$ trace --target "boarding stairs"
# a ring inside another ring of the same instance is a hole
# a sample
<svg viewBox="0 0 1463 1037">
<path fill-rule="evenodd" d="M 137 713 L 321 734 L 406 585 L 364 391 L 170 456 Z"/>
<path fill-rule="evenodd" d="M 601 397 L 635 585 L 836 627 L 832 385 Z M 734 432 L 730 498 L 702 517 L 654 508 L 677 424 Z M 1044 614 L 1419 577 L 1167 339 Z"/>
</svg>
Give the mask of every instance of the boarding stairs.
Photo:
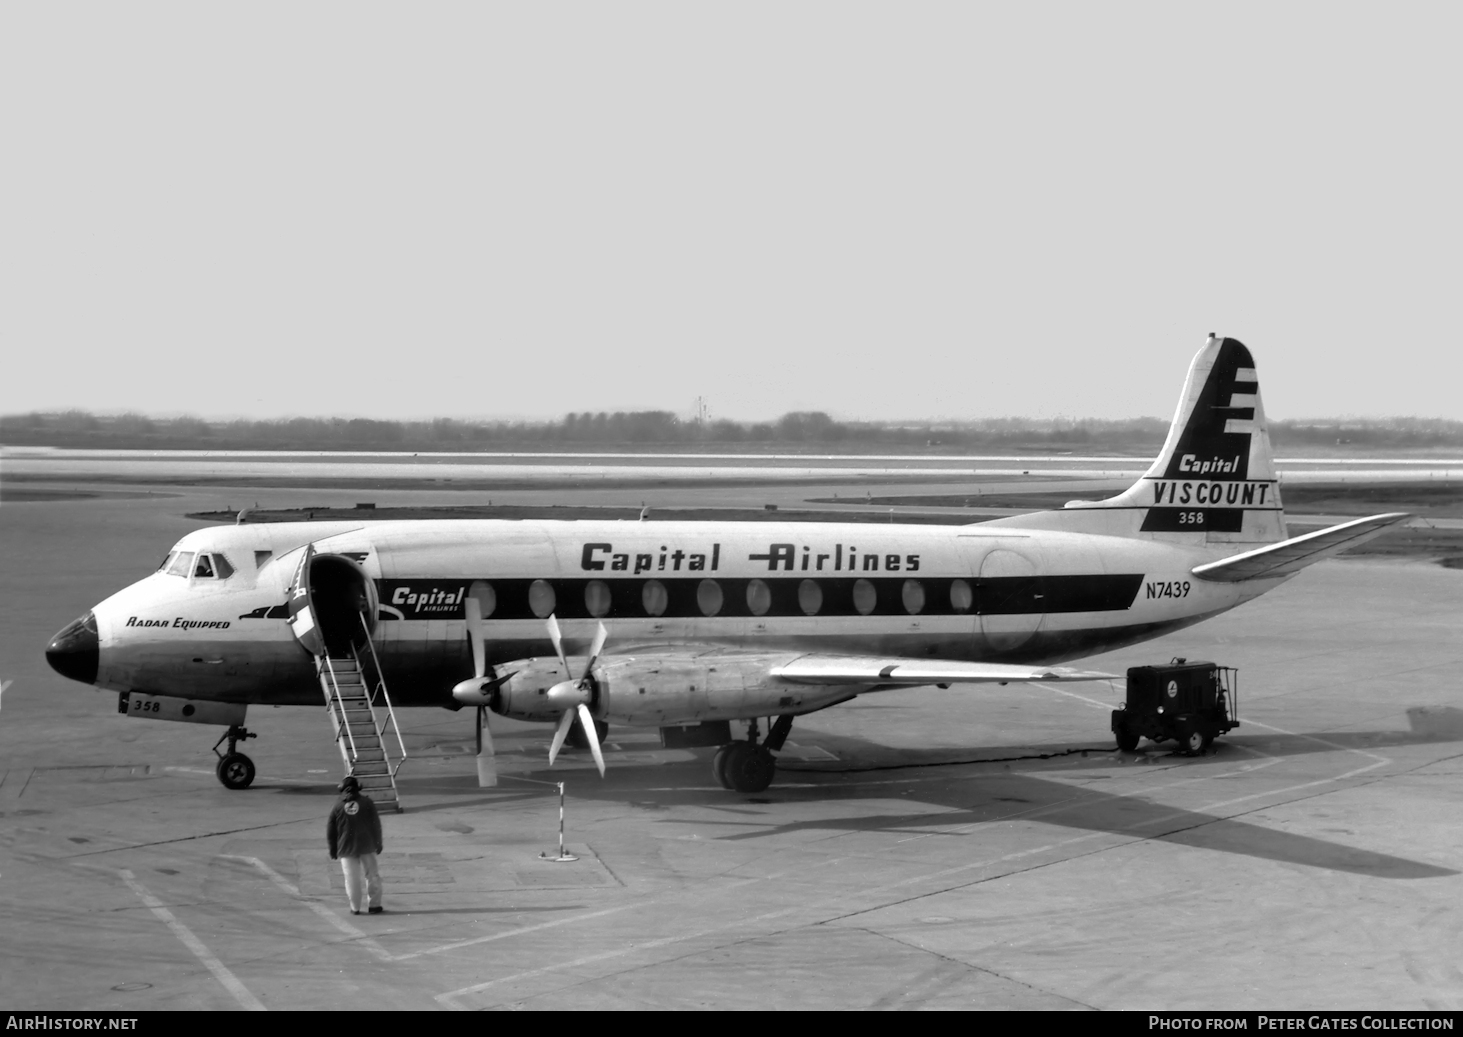
<svg viewBox="0 0 1463 1037">
<path fill-rule="evenodd" d="M 402 812 L 396 776 L 407 755 L 387 689 L 368 634 L 363 647 L 352 646 L 348 654 L 327 652 L 317 657 L 317 670 L 334 736 L 348 775 L 356 777 L 363 793 L 380 807 Z"/>
</svg>

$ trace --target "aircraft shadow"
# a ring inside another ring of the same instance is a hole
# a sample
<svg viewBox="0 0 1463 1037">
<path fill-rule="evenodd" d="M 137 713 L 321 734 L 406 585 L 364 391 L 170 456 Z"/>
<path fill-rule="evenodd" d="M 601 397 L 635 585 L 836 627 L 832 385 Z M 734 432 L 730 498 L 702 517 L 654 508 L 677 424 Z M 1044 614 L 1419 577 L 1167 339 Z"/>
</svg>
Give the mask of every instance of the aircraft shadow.
<svg viewBox="0 0 1463 1037">
<path fill-rule="evenodd" d="M 854 739 L 820 735 L 805 741 L 858 759 L 779 769 L 780 780 L 758 797 L 727 798 L 732 794 L 703 787 L 710 777 L 706 760 L 665 767 L 610 769 L 608 782 L 575 780 L 574 798 L 620 802 L 655 810 L 678 806 L 719 806 L 729 814 L 752 814 L 746 818 L 698 819 L 696 824 L 725 827 L 725 841 L 744 841 L 804 833 L 921 832 L 954 838 L 968 834 L 964 829 L 1021 819 L 1140 840 L 1161 840 L 1202 849 L 1385 879 L 1422 879 L 1457 875 L 1457 870 L 1256 824 L 1153 802 L 1141 793 L 1122 795 L 1045 778 L 1034 772 L 1042 755 L 1065 755 L 1082 750 L 1071 745 L 969 749 L 895 749 Z M 909 779 L 914 790 L 903 802 L 944 808 L 941 813 L 850 813 L 781 823 L 766 813 L 741 810 L 745 803 L 819 803 L 829 805 L 892 798 L 889 780 Z M 1265 752 L 1271 756 L 1329 751 L 1354 741 L 1357 748 L 1447 740 L 1437 735 L 1390 732 L 1351 735 L 1265 736 Z M 1241 756 L 1232 746 L 1216 755 L 1183 760 L 1184 767 L 1232 766 Z M 989 763 L 1004 759 L 1013 763 L 1005 770 L 961 773 L 938 766 Z M 1240 788 L 1225 784 L 1224 795 L 1244 795 Z M 1170 751 L 1154 746 L 1155 756 L 1168 756 Z M 896 772 L 873 778 L 869 770 Z M 667 819 L 660 823 L 685 824 L 683 819 Z M 1030 770 L 1015 761 L 1031 760 Z M 701 787 L 674 788 L 678 782 Z M 919 768 L 940 767 L 921 775 Z M 1333 748 L 1312 739 L 1324 738 Z"/>
<path fill-rule="evenodd" d="M 962 828 L 1025 819 L 1053 825 L 1145 840 L 1161 840 L 1214 851 L 1388 879 L 1436 878 L 1458 874 L 1455 870 L 1233 819 L 1153 802 L 1140 795 L 1117 795 L 1018 772 L 979 776 L 960 781 L 944 779 L 922 783 L 909 800 L 946 809 L 939 814 L 862 814 L 783 823 L 719 822 L 730 827 L 756 827 L 755 831 L 731 832 L 721 838 L 734 842 L 803 832 L 922 832 L 959 837 Z M 888 788 L 830 785 L 815 790 L 787 789 L 778 794 L 778 800 L 801 801 L 817 798 L 823 801 L 889 797 Z"/>
</svg>

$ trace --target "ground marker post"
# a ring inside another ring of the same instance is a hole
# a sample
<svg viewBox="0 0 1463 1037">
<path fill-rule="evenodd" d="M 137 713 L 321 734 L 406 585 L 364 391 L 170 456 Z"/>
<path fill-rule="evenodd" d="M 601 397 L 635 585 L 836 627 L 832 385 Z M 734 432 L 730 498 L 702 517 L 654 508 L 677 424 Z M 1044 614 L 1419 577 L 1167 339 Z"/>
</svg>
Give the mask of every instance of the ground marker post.
<svg viewBox="0 0 1463 1037">
<path fill-rule="evenodd" d="M 559 862 L 570 862 L 578 860 L 577 856 L 567 853 L 564 841 L 564 795 L 565 783 L 558 781 L 559 799 L 559 848 L 557 857 L 549 857 L 545 852 L 540 854 L 540 858 Z"/>
</svg>

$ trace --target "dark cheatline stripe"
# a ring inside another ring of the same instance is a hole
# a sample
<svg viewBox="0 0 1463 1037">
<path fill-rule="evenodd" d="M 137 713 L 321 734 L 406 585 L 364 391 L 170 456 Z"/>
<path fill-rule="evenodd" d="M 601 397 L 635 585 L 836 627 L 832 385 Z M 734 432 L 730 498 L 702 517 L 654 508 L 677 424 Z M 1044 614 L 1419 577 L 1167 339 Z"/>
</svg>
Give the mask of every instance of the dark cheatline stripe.
<svg viewBox="0 0 1463 1037">
<path fill-rule="evenodd" d="M 970 608 L 959 608 L 951 602 L 955 578 L 822 578 L 815 581 L 823 598 L 817 616 L 939 616 L 1119 611 L 1129 608 L 1140 590 L 1143 574 L 1102 574 L 964 579 L 974 601 Z M 591 579 L 567 578 L 538 581 L 527 579 L 483 579 L 494 590 L 495 605 L 485 619 L 542 619 L 531 606 L 531 587 L 538 582 L 546 583 L 553 593 L 553 613 L 560 619 L 594 618 L 586 605 L 586 588 Z M 464 619 L 463 599 L 472 580 L 388 580 L 377 581 L 381 605 L 400 611 L 406 619 Z M 647 578 L 600 579 L 610 591 L 610 608 L 602 619 L 647 618 L 643 596 Z M 662 618 L 703 618 L 697 594 L 702 578 L 665 578 L 657 580 L 666 590 L 667 605 Z M 762 617 L 777 618 L 806 616 L 798 595 L 803 576 L 769 577 L 759 578 L 769 591 L 770 605 Z M 749 605 L 749 578 L 714 578 L 723 595 L 719 617 L 748 618 L 756 616 Z M 918 582 L 923 590 L 923 605 L 916 614 L 905 609 L 905 581 Z M 867 592 L 857 593 L 864 582 L 874 590 L 870 609 Z"/>
<path fill-rule="evenodd" d="M 1141 531 L 1202 533 L 1207 531 L 1220 532 L 1242 532 L 1244 508 L 1198 508 L 1192 509 L 1165 507 L 1161 508 L 1150 508 L 1141 527 Z"/>
</svg>

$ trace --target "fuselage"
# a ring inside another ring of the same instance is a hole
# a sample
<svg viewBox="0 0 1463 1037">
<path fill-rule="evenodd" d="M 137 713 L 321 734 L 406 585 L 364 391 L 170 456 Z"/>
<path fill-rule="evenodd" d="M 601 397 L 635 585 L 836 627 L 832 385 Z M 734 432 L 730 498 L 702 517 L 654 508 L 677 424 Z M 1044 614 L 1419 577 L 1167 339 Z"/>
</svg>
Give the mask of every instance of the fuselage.
<svg viewBox="0 0 1463 1037">
<path fill-rule="evenodd" d="M 1211 583 L 1189 575 L 1193 566 L 1233 553 L 1233 547 L 999 526 L 954 526 L 853 524 L 508 521 L 386 521 L 219 526 L 195 531 L 179 541 L 160 570 L 95 605 L 95 685 L 109 689 L 239 703 L 318 704 L 321 700 L 313 658 L 289 628 L 287 602 L 305 547 L 335 563 L 340 593 L 347 586 L 369 598 L 373 643 L 396 704 L 453 706 L 451 687 L 474 671 L 463 606 L 469 595 L 481 606 L 489 663 L 553 654 L 544 624 L 553 614 L 570 642 L 587 643 L 599 621 L 607 625 L 613 646 L 725 645 L 747 650 L 861 653 L 948 660 L 1057 663 L 1146 640 L 1234 607 L 1284 580 Z"/>
</svg>

